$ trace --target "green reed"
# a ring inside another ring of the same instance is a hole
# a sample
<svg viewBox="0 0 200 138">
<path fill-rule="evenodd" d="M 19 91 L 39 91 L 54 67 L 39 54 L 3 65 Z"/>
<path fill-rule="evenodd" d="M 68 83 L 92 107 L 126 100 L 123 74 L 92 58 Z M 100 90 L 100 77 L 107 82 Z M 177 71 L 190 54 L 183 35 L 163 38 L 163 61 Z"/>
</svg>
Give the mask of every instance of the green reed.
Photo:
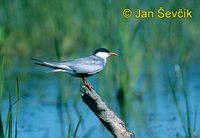
<svg viewBox="0 0 200 138">
<path fill-rule="evenodd" d="M 4 59 L 3 56 L 0 60 L 0 137 L 3 138 L 4 138 L 4 131 L 2 119 L 2 114 L 1 116 L 2 113 L 1 112 L 2 106 L 1 108 L 2 104 L 2 99 L 4 88 Z"/>
<path fill-rule="evenodd" d="M 82 117 L 80 116 L 77 124 L 76 125 L 73 135 L 73 138 L 76 138 L 77 137 L 77 133 L 79 128 L 82 121 Z M 70 138 L 71 136 L 71 124 L 69 124 L 68 129 L 68 136 L 66 137 Z"/>
<path fill-rule="evenodd" d="M 5 128 L 5 132 L 4 129 L 4 125 L 2 121 L 1 110 L 0 113 L 0 137 L 3 138 L 12 138 L 14 136 L 16 138 L 18 137 L 18 120 L 19 104 L 19 83 L 17 78 L 16 81 L 16 101 L 14 102 L 12 102 L 10 92 L 9 95 L 9 106 L 7 114 Z M 15 132 L 13 136 L 13 111 L 12 109 L 14 105 L 16 105 L 15 118 Z"/>
<path fill-rule="evenodd" d="M 185 136 L 188 138 L 193 138 L 194 136 L 193 137 L 193 132 L 191 132 L 195 130 L 192 130 L 191 125 L 191 116 L 190 111 L 189 100 L 188 93 L 186 85 L 187 85 L 184 79 L 183 71 L 180 65 L 175 65 L 176 81 L 177 82 L 173 84 L 171 80 L 168 77 L 170 87 L 171 89 L 172 94 L 174 103 L 175 103 L 176 109 L 180 118 L 183 128 L 184 132 L 185 132 Z M 186 113 L 185 114 L 186 118 L 184 118 L 184 113 L 182 112 L 178 103 L 178 100 L 176 95 L 178 87 L 179 87 L 182 92 L 185 104 Z M 185 121 L 186 119 L 186 125 L 185 123 L 184 119 Z"/>
<path fill-rule="evenodd" d="M 191 119 L 190 115 L 190 111 L 189 100 L 188 93 L 186 85 L 187 85 L 185 82 L 184 76 L 183 75 L 183 71 L 181 67 L 179 65 L 179 69 L 177 70 L 177 74 L 179 74 L 182 86 L 181 85 L 182 89 L 185 102 L 186 112 L 187 127 L 187 130 L 188 138 L 192 138 L 191 122 L 190 117 Z"/>
<path fill-rule="evenodd" d="M 3 56 L 0 60 L 0 112 L 1 110 L 2 99 L 4 88 L 4 58 Z"/>
<path fill-rule="evenodd" d="M 77 133 L 82 120 L 82 117 L 80 116 L 77 124 L 74 132 L 73 138 L 76 138 Z"/>
<path fill-rule="evenodd" d="M 15 125 L 15 138 L 19 137 L 18 136 L 18 123 L 19 109 L 19 82 L 17 77 L 16 82 L 16 102 L 15 100 L 16 105 L 16 109 L 15 113 L 16 111 Z"/>
</svg>

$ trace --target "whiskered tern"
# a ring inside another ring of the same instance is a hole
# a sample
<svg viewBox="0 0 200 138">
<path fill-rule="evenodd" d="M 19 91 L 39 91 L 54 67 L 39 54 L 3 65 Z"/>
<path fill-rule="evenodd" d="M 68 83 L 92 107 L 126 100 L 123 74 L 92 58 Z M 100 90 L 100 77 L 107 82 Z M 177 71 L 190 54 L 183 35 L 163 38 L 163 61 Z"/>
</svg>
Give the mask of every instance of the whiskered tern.
<svg viewBox="0 0 200 138">
<path fill-rule="evenodd" d="M 117 56 L 117 54 L 109 51 L 107 49 L 103 48 L 99 48 L 94 51 L 93 55 L 87 57 L 79 58 L 74 60 L 55 62 L 44 62 L 40 60 L 36 59 L 32 59 L 35 61 L 35 64 L 48 67 L 53 69 L 53 72 L 63 72 L 68 74 L 72 76 L 82 78 L 85 85 L 86 86 L 91 90 L 92 90 L 92 86 L 91 85 L 86 79 L 88 77 L 96 74 L 103 70 L 104 66 L 105 67 L 107 59 L 110 56 Z"/>
</svg>

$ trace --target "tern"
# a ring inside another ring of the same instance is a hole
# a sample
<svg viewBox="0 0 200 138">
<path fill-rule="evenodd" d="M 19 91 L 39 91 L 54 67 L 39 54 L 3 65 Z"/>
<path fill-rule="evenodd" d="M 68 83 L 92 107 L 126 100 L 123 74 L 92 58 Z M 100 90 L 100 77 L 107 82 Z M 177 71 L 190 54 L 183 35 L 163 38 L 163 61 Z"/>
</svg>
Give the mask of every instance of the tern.
<svg viewBox="0 0 200 138">
<path fill-rule="evenodd" d="M 87 80 L 86 78 L 90 76 L 94 75 L 102 71 L 106 64 L 107 60 L 108 57 L 113 56 L 117 56 L 117 54 L 109 51 L 107 49 L 103 48 L 99 48 L 94 51 L 93 55 L 86 57 L 80 58 L 73 60 L 64 61 L 56 62 L 45 62 L 37 59 L 33 59 L 35 62 L 35 64 L 51 68 L 54 70 L 51 72 L 63 72 L 68 74 L 72 76 L 82 78 L 85 86 L 86 86 L 91 90 L 93 89 L 91 85 Z"/>
</svg>

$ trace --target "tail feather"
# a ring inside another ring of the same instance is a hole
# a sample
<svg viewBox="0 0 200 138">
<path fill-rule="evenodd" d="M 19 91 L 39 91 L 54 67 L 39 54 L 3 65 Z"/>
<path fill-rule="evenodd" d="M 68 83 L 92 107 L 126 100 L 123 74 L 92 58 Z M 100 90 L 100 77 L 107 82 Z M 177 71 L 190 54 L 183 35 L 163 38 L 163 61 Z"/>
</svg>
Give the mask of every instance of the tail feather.
<svg viewBox="0 0 200 138">
<path fill-rule="evenodd" d="M 33 63 L 38 65 L 47 67 L 55 69 L 60 69 L 58 66 L 49 62 L 45 62 L 38 59 L 33 58 L 31 59 L 35 62 Z"/>
<path fill-rule="evenodd" d="M 36 62 L 44 62 L 40 60 L 35 58 L 32 58 L 30 59 Z"/>
<path fill-rule="evenodd" d="M 67 70 L 71 70 L 68 66 L 64 65 L 65 66 L 58 64 L 60 63 L 54 63 L 56 62 L 53 63 L 49 62 L 45 62 L 38 59 L 32 58 L 32 60 L 33 60 L 35 64 L 42 66 L 48 67 L 54 69 L 54 72 L 57 72 L 62 71 L 63 72 Z"/>
</svg>

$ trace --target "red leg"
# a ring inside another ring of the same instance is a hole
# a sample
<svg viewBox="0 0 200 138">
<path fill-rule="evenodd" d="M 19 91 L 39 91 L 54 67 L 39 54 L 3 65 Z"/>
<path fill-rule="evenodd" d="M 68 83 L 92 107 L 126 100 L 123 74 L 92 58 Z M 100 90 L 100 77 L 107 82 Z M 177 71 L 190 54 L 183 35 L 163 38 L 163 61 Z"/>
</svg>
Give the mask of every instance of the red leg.
<svg viewBox="0 0 200 138">
<path fill-rule="evenodd" d="M 83 77 L 83 81 L 85 86 L 88 88 L 89 88 L 90 92 L 93 88 L 92 85 L 87 81 L 85 77 Z"/>
</svg>

